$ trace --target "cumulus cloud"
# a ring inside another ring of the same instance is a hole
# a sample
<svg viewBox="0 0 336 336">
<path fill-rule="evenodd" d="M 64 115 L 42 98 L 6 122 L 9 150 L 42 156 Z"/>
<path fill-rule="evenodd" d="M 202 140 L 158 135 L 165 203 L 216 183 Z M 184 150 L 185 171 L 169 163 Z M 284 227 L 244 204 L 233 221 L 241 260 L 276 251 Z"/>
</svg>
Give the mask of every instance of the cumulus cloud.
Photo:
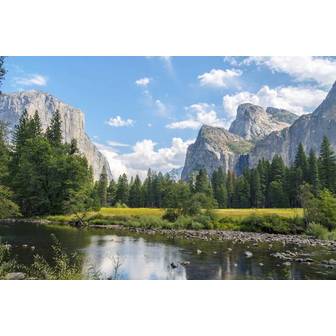
<svg viewBox="0 0 336 336">
<path fill-rule="evenodd" d="M 219 118 L 216 111 L 214 110 L 214 106 L 204 103 L 197 103 L 199 104 L 194 104 L 186 108 L 188 117 L 187 119 L 167 124 L 166 127 L 172 129 L 185 129 L 189 128 L 194 129 L 200 128 L 199 127 L 204 124 L 219 127 L 223 127 L 227 126 L 225 120 Z"/>
<path fill-rule="evenodd" d="M 142 78 L 141 78 L 135 81 L 135 83 L 137 86 L 146 87 L 147 87 L 151 80 L 150 78 L 146 77 Z"/>
<path fill-rule="evenodd" d="M 270 57 L 250 57 L 244 60 L 245 65 L 253 63 L 266 66 L 273 71 L 286 73 L 296 80 L 301 82 L 309 80 L 312 80 L 323 86 L 329 86 L 335 82 L 336 78 L 336 59 L 322 57 L 302 56 L 291 57 L 279 56 L 274 56 Z"/>
<path fill-rule="evenodd" d="M 272 106 L 272 107 L 283 108 L 300 115 L 306 113 L 311 112 L 314 108 L 318 106 L 325 97 L 327 92 L 323 90 L 309 87 L 280 87 L 272 89 L 266 85 L 265 85 L 256 93 L 245 91 L 235 94 L 223 96 L 223 105 L 228 117 L 232 120 L 236 115 L 236 111 L 239 104 L 247 102 L 265 107 Z"/>
<path fill-rule="evenodd" d="M 220 87 L 224 87 L 237 86 L 238 83 L 236 79 L 242 75 L 242 71 L 235 69 L 228 69 L 224 70 L 220 69 L 212 69 L 211 71 L 198 76 L 199 81 L 201 86 Z"/>
<path fill-rule="evenodd" d="M 131 176 L 139 175 L 142 179 L 146 176 L 148 168 L 165 173 L 172 169 L 181 167 L 184 163 L 185 156 L 188 146 L 195 141 L 193 140 L 188 140 L 184 141 L 180 138 L 173 138 L 170 147 L 156 148 L 157 144 L 149 139 L 145 139 L 136 143 L 132 148 L 132 152 L 121 154 L 117 153 L 112 147 L 100 144 L 96 144 L 99 149 L 106 157 L 110 165 L 113 177 L 116 178 L 123 173 L 126 173 Z"/>
<path fill-rule="evenodd" d="M 134 120 L 130 119 L 122 119 L 122 117 L 118 116 L 114 117 L 111 117 L 106 123 L 111 126 L 114 127 L 124 127 L 133 126 L 134 124 Z"/>
<path fill-rule="evenodd" d="M 31 75 L 26 75 L 21 77 L 17 77 L 14 79 L 16 83 L 16 84 L 26 86 L 46 86 L 48 81 L 47 77 L 44 76 L 40 74 L 33 74 Z"/>
</svg>

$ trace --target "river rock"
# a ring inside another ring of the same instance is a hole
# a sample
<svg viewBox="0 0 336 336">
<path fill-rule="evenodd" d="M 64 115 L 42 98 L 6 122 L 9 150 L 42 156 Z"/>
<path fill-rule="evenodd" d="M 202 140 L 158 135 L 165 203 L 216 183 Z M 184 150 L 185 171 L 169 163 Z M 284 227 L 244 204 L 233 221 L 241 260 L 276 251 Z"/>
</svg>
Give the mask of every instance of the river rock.
<svg viewBox="0 0 336 336">
<path fill-rule="evenodd" d="M 179 266 L 175 263 L 173 261 L 170 265 L 173 269 L 177 268 Z"/>
<path fill-rule="evenodd" d="M 196 252 L 198 253 L 196 254 L 201 254 L 203 252 L 199 249 L 198 248 Z"/>
<path fill-rule="evenodd" d="M 245 251 L 244 253 L 247 258 L 249 258 L 253 256 L 253 253 L 249 251 Z"/>
<path fill-rule="evenodd" d="M 25 273 L 21 272 L 11 272 L 13 273 L 8 273 L 5 277 L 6 280 L 24 280 L 26 276 Z"/>
<path fill-rule="evenodd" d="M 190 264 L 190 261 L 183 261 L 179 263 L 181 264 L 179 265 L 185 266 Z"/>
</svg>

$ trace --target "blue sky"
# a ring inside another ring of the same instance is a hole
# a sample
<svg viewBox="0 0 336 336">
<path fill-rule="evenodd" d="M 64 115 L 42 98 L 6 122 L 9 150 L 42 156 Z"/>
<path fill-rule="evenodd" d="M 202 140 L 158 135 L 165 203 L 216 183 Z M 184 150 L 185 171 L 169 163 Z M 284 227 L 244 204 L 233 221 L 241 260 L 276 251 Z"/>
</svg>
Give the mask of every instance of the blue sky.
<svg viewBox="0 0 336 336">
<path fill-rule="evenodd" d="M 3 88 L 4 92 L 35 89 L 50 93 L 67 103 L 82 110 L 85 114 L 87 133 L 109 159 L 112 171 L 115 176 L 124 171 L 130 174 L 139 173 L 143 176 L 149 166 L 157 170 L 166 171 L 183 165 L 186 148 L 194 140 L 201 125 L 205 123 L 216 126 L 228 127 L 235 116 L 236 109 L 239 103 L 250 102 L 266 107 L 271 106 L 285 108 L 299 114 L 310 112 L 319 104 L 336 78 L 336 59 L 329 57 L 309 57 L 304 57 L 8 57 L 6 63 L 8 74 Z"/>
</svg>

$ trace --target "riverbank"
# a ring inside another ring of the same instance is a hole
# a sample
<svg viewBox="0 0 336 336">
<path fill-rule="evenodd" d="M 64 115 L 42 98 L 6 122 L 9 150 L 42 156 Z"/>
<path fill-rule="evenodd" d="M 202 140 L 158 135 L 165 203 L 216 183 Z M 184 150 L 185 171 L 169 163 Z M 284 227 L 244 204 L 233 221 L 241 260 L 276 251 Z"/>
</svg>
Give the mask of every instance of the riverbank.
<svg viewBox="0 0 336 336">
<path fill-rule="evenodd" d="M 291 244 L 299 246 L 313 246 L 311 247 L 320 246 L 327 247 L 336 251 L 336 241 L 330 240 L 322 240 L 312 237 L 304 235 L 287 235 L 250 232 L 218 230 L 192 230 L 178 229 L 180 230 L 172 229 L 155 229 L 127 227 L 120 225 L 91 225 L 88 227 L 99 229 L 107 229 L 150 235 L 164 235 L 165 237 L 173 239 L 178 238 L 189 240 L 218 241 L 231 241 L 235 243 L 252 243 L 258 245 L 258 243 L 264 243 L 273 244 L 271 243 Z"/>
<path fill-rule="evenodd" d="M 281 234 L 254 232 L 245 232 L 234 230 L 224 230 L 208 229 L 206 230 L 163 228 L 134 227 L 120 224 L 89 224 L 87 228 L 114 230 L 149 235 L 162 235 L 171 239 L 179 238 L 188 240 L 219 241 L 231 241 L 235 243 L 250 243 L 258 245 L 260 243 L 266 243 L 270 244 L 275 243 L 280 243 L 285 245 L 290 244 L 301 246 L 321 246 L 336 250 L 336 241 L 330 240 L 323 240 L 302 234 Z M 43 225 L 59 224 L 64 225 L 70 225 L 70 222 L 56 222 L 45 219 L 1 219 L 0 224 L 14 224 L 18 222 Z"/>
</svg>

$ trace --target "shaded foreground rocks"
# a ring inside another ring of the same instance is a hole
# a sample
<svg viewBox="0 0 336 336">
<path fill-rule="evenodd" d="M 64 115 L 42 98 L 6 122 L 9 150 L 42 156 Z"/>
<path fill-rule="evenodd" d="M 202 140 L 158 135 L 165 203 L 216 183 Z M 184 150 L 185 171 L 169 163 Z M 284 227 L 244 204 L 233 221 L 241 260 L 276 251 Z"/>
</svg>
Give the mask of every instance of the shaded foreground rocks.
<svg viewBox="0 0 336 336">
<path fill-rule="evenodd" d="M 230 240 L 233 244 L 238 243 L 249 243 L 256 244 L 253 246 L 258 246 L 259 243 L 268 243 L 271 250 L 273 243 L 279 243 L 284 246 L 288 245 L 305 246 L 317 247 L 320 246 L 329 248 L 336 251 L 336 241 L 326 240 L 320 240 L 309 236 L 301 235 L 286 235 L 280 234 L 260 233 L 235 231 L 213 230 L 192 230 L 158 229 L 136 228 L 121 226 L 123 225 L 90 225 L 90 227 L 108 229 L 113 229 L 143 234 L 154 235 L 160 234 L 172 239 L 179 238 L 190 240 L 198 239 L 208 241 L 223 241 Z M 283 254 L 281 258 L 286 261 L 289 255 Z M 197 254 L 201 254 L 202 250 L 196 250 Z M 295 253 L 293 252 L 286 251 L 290 253 Z"/>
<path fill-rule="evenodd" d="M 21 272 L 11 272 L 13 273 L 9 273 L 5 276 L 5 280 L 24 280 L 26 277 L 25 273 Z"/>
</svg>

